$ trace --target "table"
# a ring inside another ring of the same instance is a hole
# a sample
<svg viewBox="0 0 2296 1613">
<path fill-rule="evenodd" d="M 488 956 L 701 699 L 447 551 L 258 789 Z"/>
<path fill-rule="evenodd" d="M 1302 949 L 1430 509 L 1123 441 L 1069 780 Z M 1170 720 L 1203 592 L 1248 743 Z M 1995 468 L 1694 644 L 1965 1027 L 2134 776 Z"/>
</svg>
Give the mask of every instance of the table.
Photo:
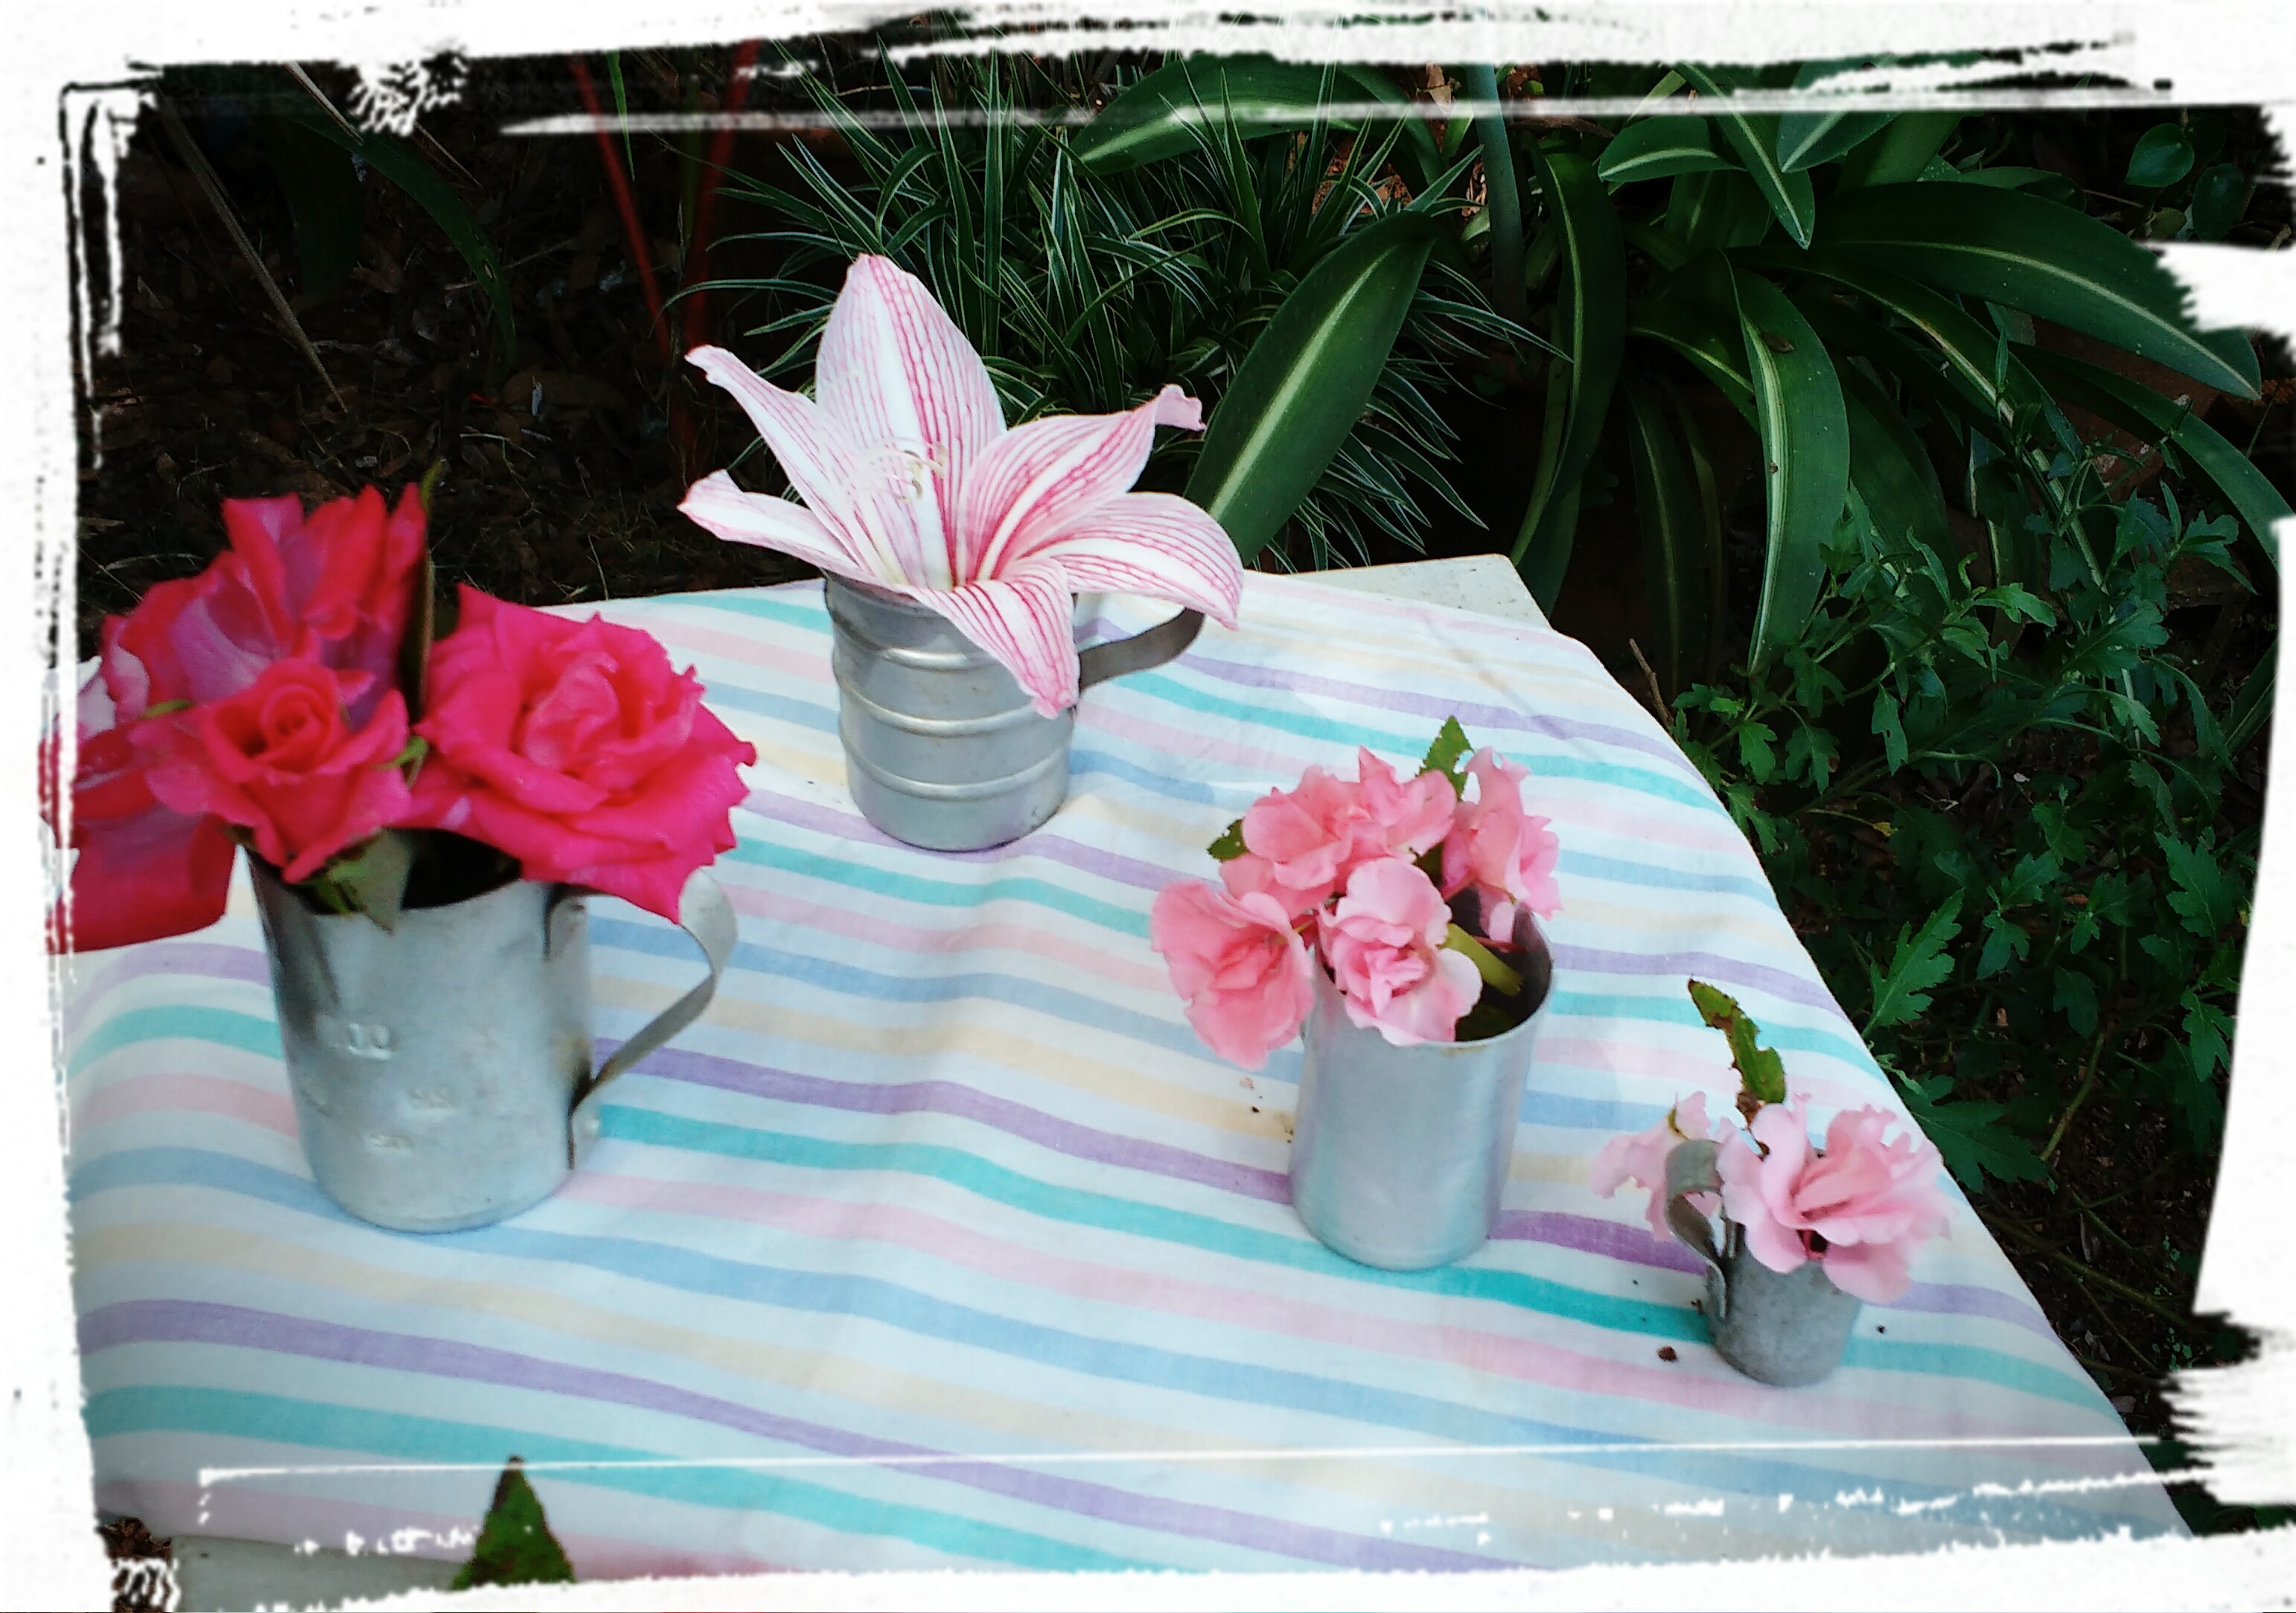
<svg viewBox="0 0 2296 1613">
<path fill-rule="evenodd" d="M 527 1216 L 475 1232 L 413 1239 L 349 1221 L 309 1185 L 277 1056 L 258 933 L 243 886 L 209 933 L 82 960 L 66 1008 L 76 1268 L 99 1499 L 244 1575 L 292 1546 L 361 1544 L 363 1562 L 290 1558 L 308 1576 L 391 1566 L 434 1584 L 466 1546 L 503 1458 L 521 1454 L 582 1575 L 954 1566 L 1447 1568 L 1862 1551 L 2181 1529 L 2150 1468 L 1965 1204 L 1900 1305 L 1866 1310 L 1843 1371 L 1817 1388 L 1775 1391 L 1736 1377 L 1705 1344 L 1689 1257 L 1650 1238 L 1637 1203 L 1586 1190 L 1593 1150 L 1698 1086 L 1725 1101 L 1734 1077 L 1681 989 L 1692 971 L 1738 995 L 1825 1114 L 1893 1098 L 1777 910 L 1756 859 L 1687 761 L 1582 647 L 1547 630 L 1507 571 L 1446 565 L 1409 577 L 1249 578 L 1242 631 L 1210 628 L 1180 662 L 1093 690 L 1079 716 L 1072 798 L 1048 827 L 1013 847 L 949 858 L 876 836 L 844 794 L 817 586 L 682 596 L 606 606 L 698 666 L 716 709 L 761 753 L 722 877 L 742 916 L 743 949 L 711 1014 L 623 1082 L 594 1167 Z M 1499 1236 L 1455 1269 L 1406 1277 L 1351 1265 L 1308 1238 L 1282 1182 L 1296 1046 L 1250 1078 L 1197 1044 L 1145 939 L 1146 906 L 1163 882 L 1211 872 L 1201 847 L 1251 798 L 1316 761 L 1345 773 L 1358 741 L 1403 763 L 1447 713 L 1522 763 L 1564 842 L 1556 981 Z M 624 1036 L 694 975 L 691 946 L 664 923 L 602 899 L 594 923 L 601 1038 Z M 1460 593 L 1516 620 L 1349 589 Z M 1101 617 L 1128 631 L 1160 612 L 1108 601 Z"/>
</svg>

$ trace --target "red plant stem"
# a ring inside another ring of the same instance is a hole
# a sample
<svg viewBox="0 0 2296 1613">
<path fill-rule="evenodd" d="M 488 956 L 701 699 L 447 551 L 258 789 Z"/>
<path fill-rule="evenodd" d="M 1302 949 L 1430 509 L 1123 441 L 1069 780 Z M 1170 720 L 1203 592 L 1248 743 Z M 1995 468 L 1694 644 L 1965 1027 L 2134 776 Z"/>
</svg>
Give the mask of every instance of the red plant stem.
<svg viewBox="0 0 2296 1613">
<path fill-rule="evenodd" d="M 639 274 L 653 320 L 654 333 L 666 360 L 670 356 L 670 333 L 659 284 L 632 193 L 609 133 L 601 120 L 594 127 L 630 251 Z M 585 64 L 578 56 L 569 55 L 568 61 L 585 108 L 594 119 L 603 119 L 601 103 Z"/>
<path fill-rule="evenodd" d="M 686 257 L 689 272 L 683 278 L 693 290 L 687 295 L 684 314 L 684 338 L 688 350 L 707 341 L 706 291 L 718 197 L 737 131 L 729 118 L 741 111 L 750 86 L 751 69 L 759 47 L 755 40 L 742 42 L 734 52 L 728 88 L 721 110 L 730 119 L 715 128 L 697 205 L 694 230 Z"/>
</svg>

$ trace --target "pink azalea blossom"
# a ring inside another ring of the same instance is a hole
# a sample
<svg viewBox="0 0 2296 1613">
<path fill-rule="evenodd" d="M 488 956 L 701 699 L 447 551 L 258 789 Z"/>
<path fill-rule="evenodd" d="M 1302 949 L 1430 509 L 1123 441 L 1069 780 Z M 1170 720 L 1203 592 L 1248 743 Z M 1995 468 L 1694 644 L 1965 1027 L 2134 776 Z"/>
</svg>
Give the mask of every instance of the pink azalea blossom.
<svg viewBox="0 0 2296 1613">
<path fill-rule="evenodd" d="M 1428 876 L 1409 860 L 1395 856 L 1365 863 L 1354 871 L 1336 907 L 1318 914 L 1322 952 L 1341 992 L 1349 1019 L 1359 1028 L 1374 1028 L 1393 1046 L 1453 1041 L 1457 1022 L 1480 995 L 1482 981 L 1474 963 L 1460 952 L 1443 946 L 1451 919 L 1447 905 Z"/>
<path fill-rule="evenodd" d="M 1460 803 L 1456 821 L 1443 845 L 1443 894 L 1447 898 L 1470 889 L 1481 899 L 1481 925 L 1488 937 L 1511 936 L 1516 903 L 1541 916 L 1552 915 L 1561 905 L 1554 873 L 1560 846 L 1546 818 L 1529 815 L 1523 808 L 1521 786 L 1529 771 L 1485 747 L 1471 757 L 1466 768 L 1477 784 L 1475 798 Z"/>
<path fill-rule="evenodd" d="M 1222 864 L 1222 876 L 1233 894 L 1255 889 L 1275 897 L 1296 917 L 1321 907 L 1366 862 L 1399 856 L 1416 856 L 1439 843 L 1450 828 L 1456 797 L 1442 774 L 1426 772 L 1405 782 L 1367 749 L 1359 749 L 1357 780 L 1350 783 L 1310 766 L 1294 791 L 1271 791 L 1248 808 L 1242 823 L 1246 853 Z"/>
<path fill-rule="evenodd" d="M 1733 1139 L 1718 1154 L 1724 1214 L 1744 1228 L 1747 1248 L 1763 1265 L 1789 1273 L 1811 1257 L 1821 1258 L 1834 1286 L 1871 1303 L 1891 1304 L 1909 1288 L 1912 1245 L 1948 1231 L 1950 1203 L 1936 1182 L 1941 1161 L 1933 1144 L 1885 1110 L 1870 1107 L 1838 1114 L 1829 1126 L 1823 1153 L 1811 1150 L 1807 1132 L 1807 1095 L 1796 1095 L 1789 1104 L 1767 1104 L 1754 1117 L 1750 1129 L 1767 1154 Z M 1905 1128 L 1894 1143 L 1882 1141 L 1892 1124 Z"/>
<path fill-rule="evenodd" d="M 1646 1215 L 1654 1236 L 1670 1241 L 1673 1235 L 1666 1219 L 1668 1158 L 1680 1142 L 1712 1136 L 1702 1092 L 1695 1092 L 1676 1104 L 1666 1117 L 1645 1132 L 1611 1139 L 1597 1154 L 1590 1171 L 1590 1186 L 1600 1197 L 1610 1198 L 1628 1181 L 1651 1192 Z M 1711 1215 L 1720 1200 L 1712 1193 L 1695 1193 L 1688 1201 L 1702 1214 Z"/>
<path fill-rule="evenodd" d="M 1312 984 L 1305 949 L 1290 916 L 1275 899 L 1260 892 L 1232 897 L 1206 882 L 1187 880 L 1163 888 L 1152 905 L 1150 922 L 1151 946 L 1166 959 L 1176 989 L 1185 1002 L 1191 1024 L 1207 1044 L 1222 1056 L 1255 1071 L 1263 1066 L 1268 1053 L 1297 1035 L 1312 1004 Z"/>
<path fill-rule="evenodd" d="M 742 492 L 722 470 L 692 487 L 681 509 L 720 538 L 779 549 L 833 574 L 889 591 L 936 610 L 1011 670 L 1040 713 L 1052 716 L 1075 701 L 1079 686 L 1071 596 L 1081 588 L 1168 598 L 1234 626 L 1241 587 L 1241 564 L 1223 528 L 1200 508 L 1173 495 L 1128 492 L 1146 463 L 1157 425 L 1199 430 L 1201 406 L 1174 386 L 1124 414 L 1048 416 L 1008 430 L 982 360 L 920 282 L 882 257 L 861 256 L 852 265 L 821 340 L 814 399 L 772 386 L 721 348 L 696 348 L 688 359 L 737 399 L 804 503 Z"/>
</svg>

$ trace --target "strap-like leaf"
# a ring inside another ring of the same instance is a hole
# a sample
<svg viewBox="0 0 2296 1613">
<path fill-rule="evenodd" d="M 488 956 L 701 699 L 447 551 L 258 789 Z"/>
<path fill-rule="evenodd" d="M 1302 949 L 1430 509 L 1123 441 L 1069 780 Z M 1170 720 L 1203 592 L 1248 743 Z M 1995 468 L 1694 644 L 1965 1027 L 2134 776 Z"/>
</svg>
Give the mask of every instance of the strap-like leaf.
<svg viewBox="0 0 2296 1613">
<path fill-rule="evenodd" d="M 1954 552 L 1939 479 L 1919 439 L 1882 390 L 1850 365 L 1836 370 L 1843 392 L 1850 446 L 1850 479 L 1876 528 L 1892 538 L 1910 537 L 1949 562 Z"/>
<path fill-rule="evenodd" d="M 1917 181 L 1966 115 L 1957 111 L 1903 113 L 1848 152 L 1835 184 L 1836 193 L 1869 187 Z"/>
<path fill-rule="evenodd" d="M 1887 112 L 1860 111 L 1847 104 L 1833 108 L 1791 111 L 1779 116 L 1776 151 L 1781 167 L 1790 172 L 1807 169 L 1841 156 L 1886 127 L 1897 115 Z M 1854 62 L 1815 61 L 1803 64 L 1794 78 L 1793 88 L 1805 90 L 1837 75 Z"/>
<path fill-rule="evenodd" d="M 1693 116 L 1652 117 L 1630 125 L 1608 145 L 1597 165 L 1598 176 L 1613 189 L 1630 183 L 1687 173 L 1724 169 L 1734 166 L 1717 147 L 1711 127 L 1704 118 Z"/>
<path fill-rule="evenodd" d="M 1219 521 L 1247 561 L 1273 537 L 1322 476 L 1365 406 L 1408 312 L 1430 250 L 1445 225 L 1431 217 L 1404 211 L 1359 228 L 1316 263 L 1289 296 L 1255 342 L 1210 419 L 1185 495 Z"/>
<path fill-rule="evenodd" d="M 2278 557 L 2276 524 L 2292 518 L 2289 503 L 2246 455 L 2194 414 L 2192 409 L 2112 371 L 2065 355 L 2029 348 L 2017 349 L 2028 364 L 2065 399 L 2148 441 L 2166 440 L 2178 448 L 2229 503 L 2277 568 Z"/>
<path fill-rule="evenodd" d="M 1644 536 L 1646 594 L 1658 672 L 1666 689 L 1677 692 L 1687 685 L 1704 661 L 1708 586 L 1706 547 L 1697 487 L 1660 398 L 1651 384 L 1629 370 L 1621 379 L 1628 445 L 1638 515 Z"/>
<path fill-rule="evenodd" d="M 1820 339 L 1782 291 L 1757 274 L 1734 273 L 1736 305 L 1766 463 L 1767 534 L 1762 591 L 1753 624 L 1751 660 L 1755 668 L 1794 642 L 1816 602 L 1824 576 L 1824 544 L 1846 505 L 1849 484 L 1849 445 L 1845 407 L 1835 368 Z"/>
<path fill-rule="evenodd" d="M 1663 295 L 1633 301 L 1628 307 L 1628 335 L 1639 339 L 1657 340 L 1673 348 L 1711 381 L 1751 422 L 1753 417 L 1752 387 L 1734 317 L 1702 299 Z"/>
<path fill-rule="evenodd" d="M 1665 233 L 1681 243 L 1684 253 L 1692 256 L 1710 249 L 1751 246 L 1768 233 L 1773 215 L 1753 179 L 1734 166 L 1723 169 L 1680 174 L 1675 178 L 1662 218 Z"/>
<path fill-rule="evenodd" d="M 1576 151 L 1533 146 L 1533 160 L 1550 216 L 1562 224 L 1565 285 L 1557 315 L 1570 356 L 1563 399 L 1567 422 L 1554 454 L 1543 457 L 1513 554 L 1519 568 L 1529 559 L 1532 592 L 1544 608 L 1551 607 L 1566 567 L 1576 520 L 1562 520 L 1563 496 L 1574 490 L 1594 453 L 1618 375 L 1626 327 L 1624 250 L 1613 205 L 1590 162 Z M 1549 585 L 1542 595 L 1538 582 Z"/>
<path fill-rule="evenodd" d="M 1806 172 L 1790 172 L 1781 165 L 1778 154 L 1778 117 L 1774 114 L 1752 114 L 1729 110 L 1726 82 L 1708 70 L 1685 64 L 1677 70 L 1709 104 L 1702 109 L 1709 112 L 1742 168 L 1751 176 L 1787 234 L 1799 245 L 1808 246 L 1817 218 L 1813 184 Z"/>
<path fill-rule="evenodd" d="M 2024 192 L 1980 186 L 1915 184 L 1864 190 L 1829 198 L 1820 221 L 1819 238 L 1828 248 L 1881 261 L 1939 287 L 2013 307 L 2097 338 L 2246 398 L 2259 396 L 2257 360 L 2244 340 L 2213 340 L 2194 329 L 2185 311 L 2186 292 L 2145 248 L 2075 209 Z"/>
<path fill-rule="evenodd" d="M 1463 70 L 1464 86 L 1470 98 L 1494 109 L 1473 119 L 1473 125 L 1483 165 L 1489 237 L 1493 306 L 1501 315 L 1520 324 L 1525 320 L 1524 244 L 1521 188 L 1513 161 L 1509 130 L 1497 108 L 1499 94 L 1494 68 L 1488 64 L 1471 64 Z"/>
</svg>

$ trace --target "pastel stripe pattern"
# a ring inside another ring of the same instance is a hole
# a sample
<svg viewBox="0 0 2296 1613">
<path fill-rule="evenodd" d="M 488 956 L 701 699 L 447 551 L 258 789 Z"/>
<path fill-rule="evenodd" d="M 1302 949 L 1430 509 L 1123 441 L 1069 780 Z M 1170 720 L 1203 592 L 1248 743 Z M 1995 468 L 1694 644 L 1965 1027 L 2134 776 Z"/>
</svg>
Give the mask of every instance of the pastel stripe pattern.
<svg viewBox="0 0 2296 1613">
<path fill-rule="evenodd" d="M 656 633 L 761 757 L 720 874 L 741 919 L 741 946 L 709 1014 L 619 1085 L 593 1167 L 527 1215 L 469 1233 L 414 1238 L 353 1221 L 315 1188 L 297 1142 L 258 929 L 242 876 L 226 919 L 200 936 L 76 960 L 63 1011 L 79 1338 L 100 1497 L 164 1534 L 201 1531 L 459 1555 L 504 1458 L 521 1455 L 584 1575 L 938 1568 L 1465 1570 L 2181 1532 L 2166 1492 L 1964 1202 L 1899 1305 L 1865 1309 L 1841 1371 L 1816 1388 L 1776 1391 L 1736 1376 L 1707 1344 L 1694 1262 L 1650 1236 L 1638 1202 L 1587 1190 L 1591 1154 L 1694 1089 L 1725 1108 L 1734 1077 L 1682 989 L 1693 971 L 1734 992 L 1773 1036 L 1815 1112 L 1895 1099 L 1780 913 L 1757 859 L 1685 757 L 1582 647 L 1542 627 L 1252 575 L 1238 633 L 1209 626 L 1190 655 L 1090 692 L 1078 716 L 1070 801 L 1018 845 L 955 857 L 905 848 L 866 826 L 846 795 L 818 585 L 612 603 L 609 618 Z M 1536 805 L 1562 838 L 1555 980 L 1498 1235 L 1455 1267 L 1406 1275 L 1361 1268 L 1324 1249 L 1292 1213 L 1285 1175 L 1297 1045 L 1248 1077 L 1200 1045 L 1147 943 L 1147 909 L 1165 882 L 1212 872 L 1201 847 L 1255 797 L 1316 762 L 1346 772 L 1358 743 L 1405 764 L 1447 713 L 1529 768 Z M 650 914 L 594 903 L 594 1003 L 602 1056 L 695 977 L 691 943 Z M 1080 609 L 1088 634 L 1135 631 L 1160 612 L 1108 598 Z"/>
</svg>

